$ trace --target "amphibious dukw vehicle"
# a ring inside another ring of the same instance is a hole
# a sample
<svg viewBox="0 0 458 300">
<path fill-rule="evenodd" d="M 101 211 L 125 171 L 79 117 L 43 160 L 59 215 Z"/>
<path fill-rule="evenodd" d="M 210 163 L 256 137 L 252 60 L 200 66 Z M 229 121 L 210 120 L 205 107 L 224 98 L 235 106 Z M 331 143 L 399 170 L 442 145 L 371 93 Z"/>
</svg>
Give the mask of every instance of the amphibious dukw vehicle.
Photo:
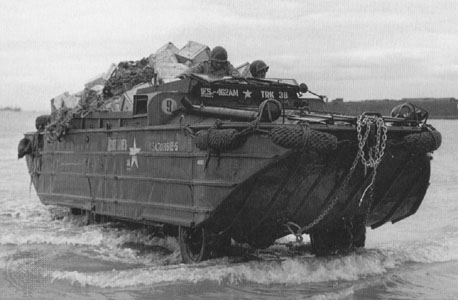
<svg viewBox="0 0 458 300">
<path fill-rule="evenodd" d="M 286 79 L 226 78 L 213 79 L 203 75 L 194 74 L 183 79 L 139 89 L 134 97 L 132 110 L 119 112 L 97 111 L 73 116 L 56 141 L 47 141 L 48 118 L 37 119 L 37 132 L 27 133 L 19 145 L 19 156 L 25 156 L 34 186 L 43 204 L 68 207 L 72 213 L 86 214 L 91 221 L 114 219 L 161 227 L 168 233 L 177 234 L 184 262 L 198 262 L 208 258 L 223 255 L 232 242 L 247 244 L 259 250 L 268 247 L 281 237 L 293 233 L 300 242 L 303 234 L 310 234 L 312 251 L 319 255 L 339 253 L 364 246 L 366 227 L 376 228 L 387 222 L 397 222 L 415 213 L 423 200 L 429 184 L 431 152 L 440 146 L 441 136 L 427 121 L 427 112 L 407 103 L 394 109 L 390 117 L 370 112 L 354 116 L 327 113 L 324 97 L 308 91 L 307 85 Z"/>
</svg>

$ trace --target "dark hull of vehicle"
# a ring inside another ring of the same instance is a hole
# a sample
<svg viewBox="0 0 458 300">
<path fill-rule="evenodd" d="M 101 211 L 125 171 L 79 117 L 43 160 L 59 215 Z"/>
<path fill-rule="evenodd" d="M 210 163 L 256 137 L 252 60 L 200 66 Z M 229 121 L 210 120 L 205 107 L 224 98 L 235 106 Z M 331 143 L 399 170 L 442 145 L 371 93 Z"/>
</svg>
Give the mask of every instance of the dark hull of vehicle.
<svg viewBox="0 0 458 300">
<path fill-rule="evenodd" d="M 367 216 L 367 226 L 377 227 L 389 221 L 396 222 L 416 212 L 424 197 L 429 184 L 430 172 L 430 158 L 425 154 L 410 154 L 401 149 L 390 149 L 386 159 L 384 159 L 377 172 L 372 200 L 367 197 L 360 203 L 364 191 L 371 181 L 372 174 L 369 170 L 366 175 L 363 167 L 359 165 L 345 187 L 345 182 L 356 153 L 356 148 L 347 149 L 343 147 L 328 155 L 292 152 L 261 170 L 235 189 L 216 210 L 208 221 L 208 226 L 217 231 L 228 231 L 236 240 L 246 242 L 260 248 L 271 245 L 276 239 L 289 233 L 285 224 L 292 222 L 302 227 L 306 226 L 319 217 L 336 197 L 336 204 L 312 230 L 320 230 L 337 220 L 343 218 L 351 218 L 357 215 Z M 368 212 L 368 201 L 373 202 Z"/>
<path fill-rule="evenodd" d="M 45 205 L 56 205 L 88 211 L 95 215 L 104 216 L 146 224 L 155 223 L 189 227 L 204 227 L 215 234 L 226 234 L 238 241 L 260 248 L 269 246 L 278 238 L 290 233 L 286 224 L 292 222 L 302 227 L 316 220 L 334 199 L 335 204 L 317 224 L 305 231 L 307 233 L 324 228 L 337 219 L 366 215 L 369 203 L 372 202 L 366 225 L 376 227 L 390 221 L 395 222 L 415 213 L 424 197 L 429 182 L 430 160 L 426 153 L 413 153 L 398 145 L 387 146 L 386 154 L 377 170 L 372 200 L 367 197 L 360 203 L 361 196 L 372 179 L 372 169 L 365 170 L 359 163 L 353 173 L 349 174 L 358 150 L 354 127 L 349 126 L 317 125 L 312 129 L 324 131 L 337 137 L 338 148 L 328 153 L 318 153 L 309 149 L 293 150 L 276 145 L 267 132 L 276 127 L 294 127 L 298 125 L 270 124 L 260 127 L 261 131 L 250 135 L 240 148 L 210 154 L 197 147 L 194 139 L 176 124 L 138 128 L 72 130 L 59 142 L 51 143 L 41 142 L 43 148 L 37 156 L 27 156 L 27 163 L 39 198 Z M 406 134 L 419 133 L 419 129 L 400 128 L 391 130 L 387 136 L 400 140 Z M 213 121 L 196 125 L 195 131 L 206 130 L 213 126 Z M 227 123 L 226 128 L 241 129 L 243 123 Z M 28 138 L 43 139 L 43 134 L 33 134 Z"/>
</svg>

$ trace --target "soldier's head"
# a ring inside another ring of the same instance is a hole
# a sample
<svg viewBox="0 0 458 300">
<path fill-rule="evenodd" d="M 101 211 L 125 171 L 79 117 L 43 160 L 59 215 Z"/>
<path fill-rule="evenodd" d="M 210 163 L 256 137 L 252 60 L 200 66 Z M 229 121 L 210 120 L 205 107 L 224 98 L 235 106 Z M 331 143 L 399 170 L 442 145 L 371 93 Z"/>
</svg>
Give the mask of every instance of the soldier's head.
<svg viewBox="0 0 458 300">
<path fill-rule="evenodd" d="M 264 61 L 260 60 L 256 60 L 252 62 L 250 66 L 250 71 L 253 77 L 260 78 L 265 78 L 266 76 L 266 74 L 269 68 Z"/>
<path fill-rule="evenodd" d="M 228 57 L 227 52 L 224 48 L 220 46 L 217 46 L 212 49 L 210 56 L 211 63 L 212 67 L 216 69 L 217 70 L 224 68 L 227 64 L 227 59 Z"/>
</svg>

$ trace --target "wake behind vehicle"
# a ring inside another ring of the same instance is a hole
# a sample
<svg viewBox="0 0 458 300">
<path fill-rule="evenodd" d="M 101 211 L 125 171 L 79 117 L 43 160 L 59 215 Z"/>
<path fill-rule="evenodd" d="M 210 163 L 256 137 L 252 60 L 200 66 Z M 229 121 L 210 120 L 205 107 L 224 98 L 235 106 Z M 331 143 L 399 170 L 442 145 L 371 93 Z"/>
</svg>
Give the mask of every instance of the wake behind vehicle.
<svg viewBox="0 0 458 300">
<path fill-rule="evenodd" d="M 225 254 L 232 241 L 246 243 L 255 248 L 267 248 L 279 238 L 292 233 L 300 241 L 303 234 L 310 234 L 313 251 L 319 255 L 343 252 L 364 246 L 366 227 L 376 228 L 387 222 L 397 222 L 415 213 L 423 200 L 429 184 L 431 152 L 440 146 L 441 136 L 427 121 L 427 112 L 408 104 L 396 108 L 390 117 L 368 112 L 358 116 L 347 116 L 327 113 L 323 97 L 306 98 L 305 93 L 313 95 L 304 84 L 285 79 L 229 78 L 215 79 L 194 74 L 184 79 L 139 89 L 134 97 L 132 111 L 111 112 L 103 111 L 75 114 L 56 130 L 57 137 L 51 140 L 45 128 L 57 125 L 45 117 L 38 121 L 38 132 L 26 134 L 19 147 L 20 157 L 25 155 L 34 186 L 43 204 L 69 207 L 73 213 L 85 213 L 92 222 L 109 218 L 162 227 L 169 233 L 175 233 L 178 237 L 184 262 L 196 262 Z"/>
</svg>

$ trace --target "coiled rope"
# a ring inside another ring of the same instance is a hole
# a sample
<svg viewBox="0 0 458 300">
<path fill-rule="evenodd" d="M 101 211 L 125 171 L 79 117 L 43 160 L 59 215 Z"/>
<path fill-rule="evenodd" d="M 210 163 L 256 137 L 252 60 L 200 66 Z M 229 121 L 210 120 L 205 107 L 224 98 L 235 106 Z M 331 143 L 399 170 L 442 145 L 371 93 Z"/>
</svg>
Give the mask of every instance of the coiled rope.
<svg viewBox="0 0 458 300">
<path fill-rule="evenodd" d="M 331 152 L 337 148 L 337 138 L 332 134 L 314 130 L 311 130 L 307 123 L 303 123 L 298 126 L 292 127 L 288 126 L 284 126 L 273 128 L 270 132 L 270 137 L 273 142 L 278 145 L 285 148 L 299 150 L 312 150 L 321 153 Z"/>
<path fill-rule="evenodd" d="M 440 147 L 442 140 L 441 134 L 430 125 L 426 126 L 427 131 L 419 133 L 410 134 L 404 137 L 404 145 L 407 150 L 414 153 L 424 153 L 431 152 L 438 149 Z"/>
</svg>

